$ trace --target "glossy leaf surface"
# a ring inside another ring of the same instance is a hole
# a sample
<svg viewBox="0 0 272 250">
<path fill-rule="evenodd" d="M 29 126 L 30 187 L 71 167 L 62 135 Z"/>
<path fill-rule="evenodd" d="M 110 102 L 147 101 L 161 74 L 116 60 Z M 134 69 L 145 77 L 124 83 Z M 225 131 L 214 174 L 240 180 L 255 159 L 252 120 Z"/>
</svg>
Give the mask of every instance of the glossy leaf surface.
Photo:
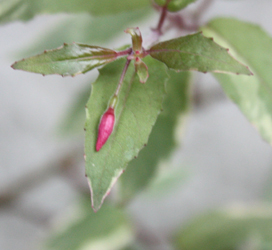
<svg viewBox="0 0 272 250">
<path fill-rule="evenodd" d="M 249 69 L 245 66 L 234 59 L 228 52 L 228 50 L 222 47 L 217 44 L 210 38 L 204 37 L 201 32 L 195 34 L 186 36 L 159 43 L 154 46 L 150 48 L 150 55 L 154 58 L 166 64 L 170 68 L 178 71 L 182 71 L 193 70 L 203 72 L 211 72 L 228 73 L 243 74 L 250 75 L 251 73 Z"/>
<path fill-rule="evenodd" d="M 11 66 L 15 69 L 18 69 L 31 72 L 38 73 L 45 75 L 54 74 L 59 74 L 65 76 L 74 76 L 78 74 L 85 73 L 96 67 L 103 65 L 112 61 L 116 59 L 116 52 L 112 50 L 100 47 L 74 43 L 72 44 L 66 44 L 61 47 L 57 49 L 51 50 L 46 51 L 42 54 L 25 59 L 15 63 Z"/>
<path fill-rule="evenodd" d="M 115 112 L 116 119 L 113 131 L 107 142 L 99 152 L 96 152 L 95 147 L 97 136 L 97 131 L 101 116 L 107 108 L 110 99 L 115 91 L 125 63 L 125 59 L 118 60 L 106 66 L 100 70 L 100 75 L 96 82 L 93 84 L 91 96 L 87 104 L 86 117 L 87 117 L 85 126 L 86 130 L 85 143 L 86 165 L 86 173 L 90 186 L 92 197 L 92 203 L 94 210 L 98 210 L 114 184 L 118 178 L 123 172 L 127 165 L 139 152 L 147 142 L 150 133 L 159 113 L 160 113 L 163 99 L 165 94 L 165 85 L 168 77 L 164 65 L 156 61 L 149 57 L 144 60 L 149 69 L 150 76 L 148 80 L 145 84 L 141 84 L 135 74 L 134 66 L 130 65 L 120 92 L 118 98 L 118 103 Z"/>
<path fill-rule="evenodd" d="M 235 102 L 248 119 L 259 132 L 263 138 L 272 144 L 272 70 L 272 39 L 264 30 L 257 26 L 252 24 L 233 19 L 221 18 L 220 19 L 216 19 L 209 23 L 203 30 L 207 35 L 212 35 L 218 43 L 231 48 L 231 52 L 238 58 L 246 63 L 252 70 L 255 75 L 250 77 L 244 76 L 236 76 L 215 74 L 215 76 L 219 81 L 228 97 Z"/>
<path fill-rule="evenodd" d="M 147 186 L 156 173 L 160 160 L 165 159 L 170 156 L 170 154 L 176 145 L 175 137 L 176 125 L 180 119 L 185 117 L 190 106 L 190 73 L 184 72 L 177 73 L 169 69 L 168 73 L 170 78 L 167 84 L 166 92 L 167 92 L 163 105 L 163 111 L 159 116 L 155 125 L 150 135 L 147 146 L 141 151 L 137 159 L 133 159 L 129 164 L 127 169 L 120 179 L 122 198 L 124 202 L 128 200 L 139 191 Z"/>
</svg>

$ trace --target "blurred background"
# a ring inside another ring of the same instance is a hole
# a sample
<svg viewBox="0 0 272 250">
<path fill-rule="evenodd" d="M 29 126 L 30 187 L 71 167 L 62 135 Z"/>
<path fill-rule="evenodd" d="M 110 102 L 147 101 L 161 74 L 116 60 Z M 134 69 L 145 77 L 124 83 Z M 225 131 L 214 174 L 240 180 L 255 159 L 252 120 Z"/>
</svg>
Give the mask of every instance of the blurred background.
<svg viewBox="0 0 272 250">
<path fill-rule="evenodd" d="M 64 42 L 83 42 L 114 48 L 130 43 L 130 37 L 120 32 L 128 26 L 139 26 L 145 41 L 148 37 L 151 28 L 156 26 L 159 14 L 156 10 L 150 11 L 143 10 L 118 17 L 111 17 L 95 19 L 86 14 L 76 15 L 61 14 L 51 15 L 40 15 L 27 22 L 17 21 L 0 26 L 0 198 L 0 250 L 29 250 L 40 249 L 55 229 L 62 226 L 77 216 L 77 208 L 89 191 L 84 174 L 84 132 L 84 104 L 79 100 L 85 100 L 89 93 L 91 83 L 98 75 L 96 70 L 73 78 L 63 78 L 59 76 L 45 76 L 13 70 L 10 66 L 16 60 L 40 53 L 45 49 L 58 47 Z M 226 97 L 217 81 L 210 75 L 194 73 L 193 99 L 191 109 L 177 132 L 179 145 L 169 160 L 162 162 L 157 177 L 145 191 L 137 195 L 126 207 L 126 211 L 133 222 L 144 249 L 168 250 L 172 248 L 167 241 L 174 230 L 204 212 L 213 209 L 224 207 L 245 207 L 271 201 L 272 197 L 272 147 L 262 139 L 258 133 L 234 104 Z M 216 16 L 233 17 L 258 24 L 272 36 L 272 1 L 238 0 L 240 1 L 214 0 L 201 19 L 202 24 Z M 194 4 L 184 11 L 184 16 L 192 13 L 198 4 Z M 164 38 L 170 37 L 177 31 L 171 30 Z M 92 214 L 91 203 L 86 205 Z M 97 247 L 93 249 L 114 249 Z M 114 201 L 114 195 L 108 199 Z M 263 249 L 272 249 L 271 246 Z"/>
</svg>

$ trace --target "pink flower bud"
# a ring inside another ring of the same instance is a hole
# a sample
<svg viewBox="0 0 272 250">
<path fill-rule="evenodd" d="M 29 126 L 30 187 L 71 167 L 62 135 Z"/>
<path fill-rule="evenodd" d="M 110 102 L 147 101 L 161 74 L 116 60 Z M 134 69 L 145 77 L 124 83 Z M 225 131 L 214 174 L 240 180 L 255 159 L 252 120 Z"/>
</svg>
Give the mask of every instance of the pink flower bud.
<svg viewBox="0 0 272 250">
<path fill-rule="evenodd" d="M 96 146 L 96 151 L 99 151 L 106 142 L 111 134 L 114 126 L 115 120 L 114 109 L 111 107 L 108 108 L 108 109 L 103 115 L 101 119 L 98 131 L 98 136 Z"/>
</svg>

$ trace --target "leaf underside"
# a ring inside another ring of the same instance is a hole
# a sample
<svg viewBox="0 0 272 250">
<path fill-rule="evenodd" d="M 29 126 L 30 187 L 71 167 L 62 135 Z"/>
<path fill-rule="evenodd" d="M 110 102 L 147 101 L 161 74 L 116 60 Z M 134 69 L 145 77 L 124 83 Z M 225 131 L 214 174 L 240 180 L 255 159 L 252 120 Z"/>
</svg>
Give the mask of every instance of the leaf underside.
<svg viewBox="0 0 272 250">
<path fill-rule="evenodd" d="M 112 61 L 116 59 L 116 52 L 112 50 L 96 46 L 87 45 L 83 44 L 74 43 L 70 44 L 65 44 L 61 47 L 57 49 L 45 51 L 42 54 L 27 58 L 17 62 L 12 65 L 13 68 L 31 72 L 38 73 L 45 75 L 54 74 L 58 74 L 64 76 L 74 76 L 83 73 L 85 73 L 96 67 L 103 65 Z"/>
<path fill-rule="evenodd" d="M 228 97 L 235 102 L 248 119 L 254 126 L 265 140 L 272 144 L 272 80 L 271 82 L 272 76 L 272 38 L 262 29 L 256 25 L 229 18 L 220 18 L 212 21 L 205 27 L 203 28 L 203 32 L 208 35 L 212 35 L 218 43 L 229 46 L 231 48 L 231 52 L 238 58 L 248 64 L 254 73 L 254 76 L 249 77 L 243 76 L 238 76 L 215 74 L 214 75 L 219 81 Z"/>
<path fill-rule="evenodd" d="M 168 68 L 173 69 L 177 71 L 185 71 L 192 70 L 199 71 L 204 73 L 209 72 L 227 73 L 242 74 L 251 75 L 251 71 L 245 66 L 237 61 L 228 53 L 228 49 L 223 48 L 214 42 L 212 38 L 208 38 L 203 36 L 201 32 L 195 34 L 182 37 L 159 43 L 154 46 L 150 48 L 150 55 L 154 58 L 166 64 Z"/>
<path fill-rule="evenodd" d="M 121 59 L 106 66 L 100 70 L 100 75 L 96 82 L 93 84 L 91 96 L 87 104 L 86 115 L 86 129 L 85 144 L 86 166 L 86 174 L 90 185 L 92 200 L 92 205 L 95 211 L 99 209 L 103 201 L 115 182 L 125 169 L 129 161 L 136 157 L 147 142 L 149 135 L 161 109 L 163 98 L 165 94 L 165 85 L 168 77 L 164 65 L 148 57 L 144 59 L 149 69 L 150 76 L 148 80 L 145 84 L 141 84 L 135 74 L 133 64 L 129 67 L 118 99 L 118 103 L 115 112 L 116 119 L 114 129 L 107 142 L 99 152 L 94 151 L 97 138 L 97 131 L 101 116 L 107 108 L 108 102 L 115 91 L 121 74 L 122 69 L 125 63 L 125 59 Z"/>
</svg>

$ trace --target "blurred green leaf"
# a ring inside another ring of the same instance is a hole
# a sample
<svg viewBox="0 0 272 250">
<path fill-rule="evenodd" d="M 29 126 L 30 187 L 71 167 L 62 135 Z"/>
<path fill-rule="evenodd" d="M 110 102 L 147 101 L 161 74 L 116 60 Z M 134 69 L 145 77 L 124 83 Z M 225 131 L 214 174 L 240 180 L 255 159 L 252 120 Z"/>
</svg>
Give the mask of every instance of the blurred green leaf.
<svg viewBox="0 0 272 250">
<path fill-rule="evenodd" d="M 86 116 L 87 117 L 85 126 L 86 130 L 85 150 L 86 158 L 86 172 L 92 195 L 92 203 L 95 210 L 99 209 L 103 201 L 118 178 L 123 172 L 129 161 L 136 157 L 141 149 L 147 142 L 150 133 L 160 111 L 165 93 L 165 85 L 168 78 L 164 65 L 149 57 L 143 60 L 148 65 L 150 76 L 146 84 L 141 84 L 135 74 L 134 66 L 130 65 L 125 78 L 123 85 L 119 94 L 117 108 L 115 108 L 115 116 L 116 118 L 114 130 L 108 140 L 99 152 L 95 151 L 95 146 L 97 138 L 97 131 L 101 116 L 107 108 L 109 101 L 114 93 L 116 88 L 125 63 L 125 59 L 118 60 L 108 65 L 100 70 L 100 75 L 96 82 L 92 85 L 92 93 L 87 105 Z"/>
<path fill-rule="evenodd" d="M 223 46 L 227 46 L 231 48 L 231 53 L 248 65 L 254 74 L 254 77 L 213 74 L 219 81 L 225 92 L 238 106 L 248 119 L 259 132 L 263 138 L 271 144 L 272 142 L 272 89 L 272 38 L 262 29 L 259 26 L 237 20 L 228 18 L 220 18 L 212 21 L 202 29 L 207 36 L 213 36 L 216 41 Z"/>
<path fill-rule="evenodd" d="M 149 0 L 125 0 L 127 1 L 119 0 L 56 0 L 0 0 L 0 23 L 4 23 L 9 22 L 16 20 L 28 20 L 34 17 L 35 15 L 47 13 L 49 14 L 60 13 L 79 13 L 83 12 L 92 14 L 93 15 L 107 15 L 119 13 L 143 8 L 151 5 Z"/>
<path fill-rule="evenodd" d="M 243 74 L 250 75 L 251 73 L 248 68 L 237 61 L 228 53 L 228 49 L 226 49 L 213 42 L 212 38 L 203 37 L 202 33 L 196 33 L 196 34 L 185 36 L 159 43 L 150 48 L 150 55 L 154 58 L 164 63 L 171 69 L 179 71 L 184 71 L 193 70 L 203 72 L 211 72 L 228 73 Z"/>
<path fill-rule="evenodd" d="M 246 249 L 264 250 L 266 245 L 272 244 L 272 207 L 261 205 L 253 207 L 239 206 L 238 205 L 230 208 L 202 215 L 190 222 L 178 232 L 175 241 L 177 249 L 196 250 L 236 250 L 240 247 L 251 243 L 251 247 L 245 248 Z"/>
<path fill-rule="evenodd" d="M 106 48 L 95 46 L 88 45 L 84 44 L 72 43 L 74 44 L 65 44 L 61 47 L 57 49 L 44 51 L 44 53 L 31 57 L 22 60 L 17 62 L 12 65 L 13 68 L 31 72 L 38 73 L 45 75 L 54 74 L 59 74 L 63 76 L 74 76 L 83 73 L 85 73 L 96 67 L 106 64 L 113 61 L 117 59 L 117 53 L 114 51 Z"/>
<path fill-rule="evenodd" d="M 82 210 L 79 214 L 81 215 L 80 219 L 76 220 L 64 229 L 54 233 L 48 241 L 45 249 L 52 250 L 81 250 L 85 249 L 92 250 L 112 250 L 121 249 L 131 244 L 134 239 L 134 233 L 127 217 L 124 212 L 115 208 L 105 205 L 98 213 L 94 213 L 89 206 L 88 211 L 84 211 L 82 217 Z"/>
<path fill-rule="evenodd" d="M 97 17 L 93 17 L 87 14 L 75 14 L 67 16 L 60 22 L 56 23 L 54 27 L 50 27 L 50 30 L 44 30 L 39 34 L 37 34 L 37 39 L 29 45 L 29 48 L 23 48 L 19 53 L 24 57 L 31 54 L 33 55 L 45 49 L 53 49 L 59 46 L 65 42 L 67 43 L 78 42 L 103 46 L 108 46 L 110 39 L 118 37 L 124 30 L 128 26 L 135 25 L 136 22 L 148 16 L 152 12 L 147 8 L 130 11 L 108 16 Z M 129 43 L 129 37 L 127 41 Z"/>
<path fill-rule="evenodd" d="M 140 190 L 146 186 L 155 175 L 159 161 L 168 157 L 176 145 L 175 136 L 175 129 L 178 121 L 181 115 L 184 116 L 187 112 L 190 105 L 190 73 L 186 72 L 177 73 L 169 69 L 168 73 L 170 77 L 166 90 L 167 94 L 163 104 L 163 111 L 158 118 L 149 138 L 147 146 L 141 151 L 137 159 L 132 160 L 124 174 L 121 177 L 121 196 L 123 201 L 127 200 Z"/>
<path fill-rule="evenodd" d="M 167 10 L 173 12 L 175 12 L 180 10 L 184 8 L 188 5 L 196 1 L 197 0 L 172 0 L 168 3 L 167 8 Z M 155 1 L 158 5 L 163 6 L 167 3 L 167 0 L 155 0 Z"/>
</svg>

